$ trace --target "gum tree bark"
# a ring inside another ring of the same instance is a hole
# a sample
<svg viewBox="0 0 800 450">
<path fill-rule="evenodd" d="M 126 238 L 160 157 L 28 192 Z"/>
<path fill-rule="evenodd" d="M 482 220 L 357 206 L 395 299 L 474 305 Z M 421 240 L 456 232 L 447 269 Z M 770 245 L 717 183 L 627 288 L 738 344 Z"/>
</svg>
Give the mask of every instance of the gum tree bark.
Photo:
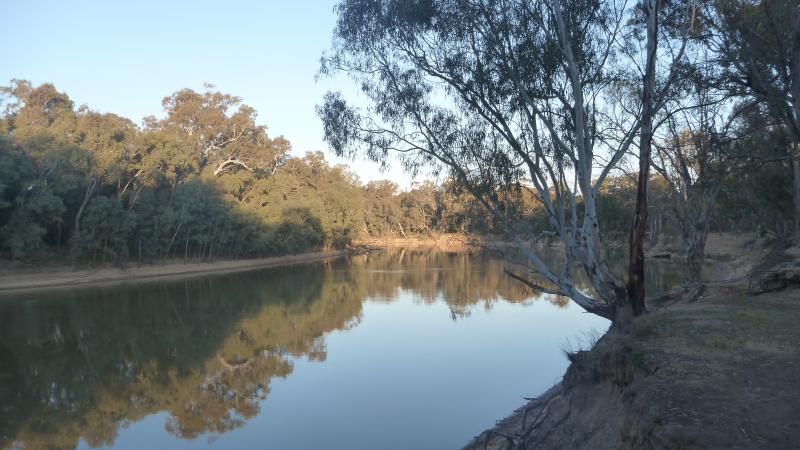
<svg viewBox="0 0 800 450">
<path fill-rule="evenodd" d="M 793 127 L 795 140 L 794 151 L 794 157 L 792 161 L 793 173 L 793 189 L 795 208 L 795 232 L 794 241 L 795 245 L 800 245 L 800 3 L 794 8 L 792 24 L 793 25 L 791 65 L 793 108 L 794 122 Z"/>
<path fill-rule="evenodd" d="M 647 194 L 651 156 L 653 128 L 656 54 L 658 33 L 658 18 L 659 0 L 648 0 L 646 5 L 647 13 L 647 57 L 646 68 L 643 79 L 642 112 L 639 146 L 639 169 L 634 217 L 630 238 L 628 276 L 626 288 L 628 304 L 634 317 L 641 314 L 645 311 L 645 277 L 644 240 L 646 232 L 647 210 L 648 205 Z"/>
</svg>

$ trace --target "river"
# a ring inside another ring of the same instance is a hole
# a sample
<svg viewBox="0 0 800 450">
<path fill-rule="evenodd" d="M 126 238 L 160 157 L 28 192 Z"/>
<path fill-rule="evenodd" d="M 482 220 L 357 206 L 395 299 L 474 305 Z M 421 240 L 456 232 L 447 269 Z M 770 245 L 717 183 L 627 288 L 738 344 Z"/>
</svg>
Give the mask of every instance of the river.
<svg viewBox="0 0 800 450">
<path fill-rule="evenodd" d="M 0 448 L 102 448 L 139 449 L 181 448 L 258 449 L 428 449 L 459 448 L 475 435 L 558 381 L 568 364 L 563 351 L 585 346 L 607 329 L 608 321 L 585 313 L 569 301 L 527 289 L 502 273 L 508 263 L 490 251 L 473 254 L 417 250 L 397 250 L 360 255 L 319 263 L 175 281 L 163 281 L 0 297 Z M 681 280 L 681 273 L 662 263 L 649 270 L 650 292 L 667 289 Z"/>
</svg>

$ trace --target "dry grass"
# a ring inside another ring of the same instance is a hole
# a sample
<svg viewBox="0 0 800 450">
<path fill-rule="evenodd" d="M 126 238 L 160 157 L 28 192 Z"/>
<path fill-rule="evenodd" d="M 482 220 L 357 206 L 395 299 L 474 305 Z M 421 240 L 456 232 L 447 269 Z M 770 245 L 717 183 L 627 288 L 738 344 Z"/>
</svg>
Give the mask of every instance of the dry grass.
<svg viewBox="0 0 800 450">
<path fill-rule="evenodd" d="M 669 309 L 657 312 L 638 322 L 633 330 L 634 352 L 642 353 L 653 376 L 640 379 L 637 389 L 644 399 L 657 405 L 646 409 L 649 413 L 640 430 L 644 442 L 666 439 L 676 447 L 703 448 L 782 448 L 789 448 L 800 441 L 800 391 L 796 384 L 800 376 L 800 351 L 797 345 L 800 340 L 800 291 L 789 290 L 755 297 L 745 295 L 731 296 L 712 293 L 703 301 L 695 304 L 678 304 Z M 691 415 L 674 414 L 673 411 L 694 411 Z"/>
</svg>

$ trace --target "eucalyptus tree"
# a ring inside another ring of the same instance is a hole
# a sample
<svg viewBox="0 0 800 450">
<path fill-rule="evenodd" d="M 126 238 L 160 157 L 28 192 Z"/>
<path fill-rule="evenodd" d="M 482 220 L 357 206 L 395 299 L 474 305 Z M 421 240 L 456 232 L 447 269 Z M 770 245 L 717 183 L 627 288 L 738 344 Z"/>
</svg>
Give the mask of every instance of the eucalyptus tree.
<svg viewBox="0 0 800 450">
<path fill-rule="evenodd" d="M 644 145 L 651 140 L 646 123 L 661 104 L 655 84 L 656 28 L 660 13 L 654 0 L 645 1 L 646 33 L 639 33 L 647 43 L 647 69 L 643 73 L 644 98 L 622 122 L 609 120 L 603 109 L 613 90 L 612 79 L 620 72 L 614 64 L 627 50 L 622 36 L 641 25 L 631 18 L 638 12 L 624 2 L 579 0 L 499 1 L 463 0 L 422 1 L 376 0 L 344 0 L 339 5 L 332 52 L 323 58 L 322 74 L 346 73 L 358 83 L 367 105 L 351 104 L 339 93 L 328 93 L 319 109 L 327 142 L 339 155 L 362 153 L 375 160 L 383 160 L 389 152 L 397 152 L 411 171 L 427 167 L 446 171 L 490 211 L 511 235 L 541 282 L 519 274 L 512 275 L 541 291 L 569 297 L 586 310 L 612 320 L 644 311 L 643 284 L 627 293 L 624 284 L 611 273 L 605 260 L 595 198 L 605 179 L 630 149 L 640 132 Z M 550 229 L 564 245 L 565 259 L 560 267 L 549 266 L 513 227 L 501 204 L 503 194 L 529 187 L 542 203 Z M 577 288 L 574 272 L 576 263 L 586 275 L 596 295 Z M 633 274 L 637 283 L 643 283 L 643 272 Z M 649 156 L 644 156 L 644 173 L 649 165 Z M 618 140 L 609 139 L 611 127 Z M 639 221 L 647 219 L 640 210 Z"/>
<path fill-rule="evenodd" d="M 4 122 L 3 131 L 16 134 L 38 127 L 48 128 L 61 139 L 67 140 L 72 136 L 75 124 L 74 103 L 67 94 L 58 91 L 52 84 L 46 83 L 35 88 L 28 80 L 13 79 L 9 86 L 0 87 L 0 94 L 5 100 Z"/>
<path fill-rule="evenodd" d="M 13 173 L 14 186 L 2 227 L 3 246 L 9 249 L 14 258 L 30 258 L 44 246 L 44 240 L 48 233 L 54 235 L 57 247 L 61 243 L 62 223 L 69 205 L 65 201 L 80 185 L 84 170 L 85 152 L 75 145 L 76 127 L 76 117 L 71 99 L 48 83 L 34 88 L 29 81 L 13 80 L 9 86 L 0 88 L 0 95 L 5 99 L 6 107 L 3 115 L 0 119 L 0 129 L 7 135 L 2 158 L 8 170 Z"/>
<path fill-rule="evenodd" d="M 392 234 L 396 231 L 405 238 L 406 236 L 405 231 L 400 221 L 403 217 L 403 212 L 397 196 L 399 187 L 396 183 L 388 180 L 379 180 L 369 182 L 364 186 L 365 200 L 364 229 L 368 235 L 381 235 Z"/>
<path fill-rule="evenodd" d="M 697 37 L 690 46 L 682 45 L 685 56 L 682 66 L 674 74 L 673 92 L 664 98 L 664 108 L 654 117 L 652 166 L 663 181 L 668 207 L 668 217 L 678 229 L 684 254 L 691 268 L 691 275 L 699 276 L 712 214 L 715 209 L 717 196 L 726 178 L 747 165 L 747 160 L 736 153 L 741 149 L 734 145 L 737 138 L 748 131 L 741 124 L 741 115 L 747 112 L 751 105 L 743 104 L 719 87 L 720 69 L 708 41 L 709 29 L 707 19 L 697 7 L 693 11 Z"/>
<path fill-rule="evenodd" d="M 795 0 L 764 0 L 755 2 L 746 0 L 717 0 L 708 4 L 706 15 L 710 18 L 709 25 L 715 30 L 711 41 L 718 56 L 720 66 L 724 68 L 723 81 L 732 94 L 751 99 L 764 105 L 769 114 L 779 121 L 784 131 L 792 138 L 787 152 L 792 162 L 795 218 L 795 242 L 800 242 L 800 4 Z"/>
<path fill-rule="evenodd" d="M 83 198 L 75 215 L 73 233 L 77 236 L 80 232 L 80 223 L 81 217 L 87 205 L 104 183 L 117 186 L 118 191 L 126 177 L 128 167 L 126 163 L 130 154 L 135 152 L 134 148 L 137 143 L 138 129 L 131 120 L 112 114 L 101 114 L 82 107 L 77 116 L 76 127 L 76 144 L 85 150 L 86 179 L 84 180 L 85 188 Z"/>
<path fill-rule="evenodd" d="M 622 108 L 611 108 L 612 123 L 625 123 L 632 116 L 637 118 L 639 138 L 636 144 L 638 148 L 638 167 L 636 197 L 633 224 L 631 228 L 626 289 L 634 314 L 642 313 L 644 307 L 645 285 L 645 262 L 644 251 L 648 212 L 648 188 L 652 158 L 653 137 L 661 123 L 658 119 L 668 102 L 681 94 L 676 88 L 682 73 L 691 67 L 691 62 L 686 60 L 686 51 L 695 41 L 702 41 L 702 36 L 698 32 L 698 6 L 696 0 L 682 0 L 671 2 L 663 2 L 659 0 L 643 0 L 636 3 L 632 9 L 630 26 L 625 29 L 626 44 L 620 51 L 622 62 L 621 70 L 624 75 L 619 78 L 618 86 L 625 86 L 631 91 L 621 94 L 613 94 L 609 97 L 622 104 Z M 629 138 L 628 134 L 612 131 L 619 143 Z M 658 64 L 664 60 L 669 64 Z M 622 111 L 622 119 L 618 118 Z"/>
<path fill-rule="evenodd" d="M 441 192 L 433 182 L 427 181 L 422 183 L 415 183 L 409 191 L 400 194 L 399 202 L 406 220 L 408 229 L 417 232 L 421 232 L 430 233 L 431 229 L 437 225 L 440 219 L 441 207 Z"/>
<path fill-rule="evenodd" d="M 735 132 L 736 139 L 731 150 L 733 157 L 728 159 L 742 169 L 736 171 L 736 175 L 723 180 L 712 217 L 713 229 L 739 232 L 746 230 L 754 230 L 758 236 L 769 234 L 785 242 L 793 240 L 795 211 L 794 207 L 792 163 L 787 154 L 787 149 L 791 148 L 792 138 L 785 130 L 782 124 L 766 111 L 762 102 L 742 111 Z"/>
<path fill-rule="evenodd" d="M 711 222 L 711 216 L 717 204 L 717 197 L 724 181 L 731 175 L 741 170 L 745 162 L 734 154 L 734 139 L 730 132 L 731 122 L 724 119 L 716 106 L 705 104 L 692 111 L 685 111 L 668 119 L 659 138 L 654 144 L 655 150 L 652 166 L 665 182 L 669 204 L 669 215 L 679 231 L 684 254 L 692 269 L 691 273 L 697 276 L 705 254 L 705 245 Z"/>
<path fill-rule="evenodd" d="M 163 120 L 157 120 L 153 117 L 147 118 L 147 128 L 164 132 L 173 139 L 186 145 L 200 169 L 210 166 L 215 176 L 240 170 L 274 173 L 283 161 L 290 149 L 289 142 L 282 137 L 272 139 L 268 137 L 266 126 L 256 124 L 257 113 L 253 108 L 241 103 L 241 98 L 210 90 L 214 86 L 208 85 L 209 91 L 199 93 L 190 89 L 183 89 L 165 98 L 162 103 L 167 116 Z"/>
<path fill-rule="evenodd" d="M 700 265 L 704 259 L 706 238 L 713 221 L 712 215 L 721 213 L 718 197 L 728 183 L 738 186 L 740 203 L 733 208 L 740 212 L 752 206 L 753 201 L 744 197 L 758 198 L 757 203 L 764 203 L 765 197 L 775 196 L 765 184 L 782 184 L 772 171 L 772 180 L 755 182 L 768 165 L 785 162 L 787 158 L 774 148 L 782 145 L 781 138 L 786 136 L 774 124 L 758 105 L 729 95 L 718 87 L 719 73 L 697 75 L 696 71 L 686 85 L 685 95 L 666 108 L 667 112 L 660 119 L 662 126 L 654 142 L 655 152 L 652 165 L 665 183 L 670 218 L 679 231 L 684 253 L 695 275 L 699 274 Z M 745 213 L 761 225 L 760 214 L 752 209 Z M 701 66 L 714 66 L 714 61 L 705 61 Z"/>
<path fill-rule="evenodd" d="M 309 152 L 302 158 L 289 158 L 273 176 L 256 180 L 243 196 L 241 205 L 248 211 L 253 211 L 267 224 L 278 226 L 282 222 L 292 221 L 300 226 L 296 227 L 299 236 L 301 231 L 316 231 L 318 227 L 306 227 L 313 222 L 296 220 L 301 217 L 312 215 L 320 221 L 321 235 L 314 239 L 305 239 L 306 246 L 322 238 L 325 244 L 340 248 L 349 244 L 364 222 L 364 191 L 358 182 L 357 177 L 343 166 L 331 166 L 325 159 L 321 152 Z M 294 241 L 303 242 L 303 238 L 298 236 Z"/>
</svg>

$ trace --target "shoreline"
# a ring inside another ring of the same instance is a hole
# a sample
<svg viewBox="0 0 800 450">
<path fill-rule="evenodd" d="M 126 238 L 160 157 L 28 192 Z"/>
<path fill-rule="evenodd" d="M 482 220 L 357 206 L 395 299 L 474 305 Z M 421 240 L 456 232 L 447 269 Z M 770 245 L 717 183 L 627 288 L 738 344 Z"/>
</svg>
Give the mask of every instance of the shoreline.
<svg viewBox="0 0 800 450">
<path fill-rule="evenodd" d="M 634 324 L 629 335 L 611 330 L 591 348 L 569 354 L 570 365 L 561 381 L 536 398 L 530 399 L 512 413 L 470 440 L 463 450 L 498 450 L 538 448 L 590 449 L 601 448 L 749 448 L 792 448 L 800 434 L 800 422 L 793 413 L 800 405 L 800 393 L 794 388 L 800 356 L 794 345 L 799 335 L 794 322 L 800 309 L 796 300 L 800 291 L 797 287 L 757 295 L 749 294 L 742 283 L 712 286 L 697 300 L 679 299 L 654 311 Z"/>
<path fill-rule="evenodd" d="M 470 251 L 476 249 L 498 249 L 513 247 L 514 243 L 497 239 L 456 233 L 422 237 L 398 238 L 388 237 L 356 240 L 350 250 L 322 251 L 272 257 L 195 263 L 171 262 L 141 265 L 137 267 L 120 268 L 107 266 L 79 269 L 63 265 L 0 269 L 0 296 L 27 291 L 32 291 L 136 282 L 158 279 L 179 279 L 211 274 L 221 274 L 320 261 L 345 256 L 354 252 L 403 248 L 419 248 L 449 251 Z M 713 232 L 707 245 L 708 252 L 719 252 L 741 257 L 742 248 L 746 237 Z M 746 266 L 734 271 L 742 276 L 747 270 Z M 732 269 L 729 262 L 723 271 L 728 273 Z M 728 246 L 719 246 L 724 239 Z"/>
<path fill-rule="evenodd" d="M 514 242 L 488 237 L 455 233 L 445 233 L 428 236 L 396 237 L 374 237 L 357 239 L 353 242 L 354 246 L 369 249 L 395 249 L 399 248 L 412 249 L 433 249 L 447 251 L 465 251 L 475 249 L 499 249 L 517 246 Z"/>
<path fill-rule="evenodd" d="M 795 322 L 800 315 L 800 248 L 764 250 L 755 245 L 739 249 L 727 271 L 744 276 L 686 287 L 650 300 L 650 312 L 635 321 L 625 330 L 611 329 L 588 348 L 566 354 L 570 364 L 561 380 L 538 397 L 533 398 L 470 440 L 463 450 L 501 450 L 529 448 L 559 448 L 582 449 L 609 448 L 791 448 L 800 436 L 800 422 L 793 413 L 800 405 L 800 392 L 794 388 L 800 369 L 800 355 L 795 344 L 800 336 Z"/>
<path fill-rule="evenodd" d="M 181 279 L 213 274 L 221 274 L 254 270 L 329 260 L 352 254 L 352 250 L 335 250 L 262 258 L 195 263 L 174 262 L 126 268 L 106 267 L 83 269 L 73 269 L 68 267 L 44 268 L 37 270 L 11 270 L 0 274 L 0 296 L 33 291 L 116 284 L 132 282 L 141 282 L 159 279 Z"/>
</svg>

